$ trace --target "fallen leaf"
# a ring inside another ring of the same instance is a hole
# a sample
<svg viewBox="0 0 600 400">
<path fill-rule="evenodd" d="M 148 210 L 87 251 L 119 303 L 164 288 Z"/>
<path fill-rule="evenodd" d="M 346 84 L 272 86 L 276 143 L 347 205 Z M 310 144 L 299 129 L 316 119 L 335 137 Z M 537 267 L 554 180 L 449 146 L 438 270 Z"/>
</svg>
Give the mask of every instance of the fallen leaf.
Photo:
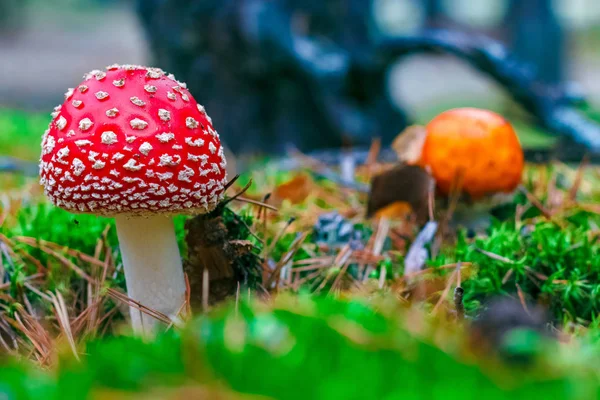
<svg viewBox="0 0 600 400">
<path fill-rule="evenodd" d="M 391 146 L 396 153 L 400 162 L 413 165 L 418 164 L 421 158 L 422 151 L 427 132 L 425 126 L 413 125 L 403 130 L 394 140 Z"/>
<path fill-rule="evenodd" d="M 277 203 L 287 199 L 293 204 L 298 204 L 305 200 L 314 188 L 314 183 L 310 177 L 306 174 L 299 174 L 290 180 L 282 184 L 275 189 L 272 196 L 273 202 Z"/>
<path fill-rule="evenodd" d="M 385 217 L 391 219 L 404 219 L 413 213 L 413 209 L 409 203 L 402 201 L 396 201 L 376 211 L 374 215 L 375 218 L 380 218 Z"/>
</svg>

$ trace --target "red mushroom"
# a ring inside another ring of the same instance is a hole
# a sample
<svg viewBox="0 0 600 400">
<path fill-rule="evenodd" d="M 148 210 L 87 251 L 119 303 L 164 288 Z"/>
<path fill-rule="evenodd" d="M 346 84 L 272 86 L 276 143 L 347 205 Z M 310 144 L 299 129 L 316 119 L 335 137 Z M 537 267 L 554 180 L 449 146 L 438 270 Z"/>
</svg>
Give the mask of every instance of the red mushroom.
<svg viewBox="0 0 600 400">
<path fill-rule="evenodd" d="M 185 284 L 181 260 L 171 217 L 175 214 L 205 213 L 213 210 L 222 198 L 226 181 L 226 162 L 218 135 L 203 107 L 195 101 L 184 84 L 159 69 L 128 65 L 113 65 L 105 71 L 96 70 L 89 73 L 77 88 L 68 90 L 63 104 L 55 109 L 52 122 L 43 137 L 40 176 L 46 194 L 55 205 L 74 213 L 89 213 L 115 217 L 129 297 L 170 317 L 178 313 L 184 301 Z M 131 308 L 132 325 L 136 331 L 155 326 L 153 319 Z"/>
</svg>

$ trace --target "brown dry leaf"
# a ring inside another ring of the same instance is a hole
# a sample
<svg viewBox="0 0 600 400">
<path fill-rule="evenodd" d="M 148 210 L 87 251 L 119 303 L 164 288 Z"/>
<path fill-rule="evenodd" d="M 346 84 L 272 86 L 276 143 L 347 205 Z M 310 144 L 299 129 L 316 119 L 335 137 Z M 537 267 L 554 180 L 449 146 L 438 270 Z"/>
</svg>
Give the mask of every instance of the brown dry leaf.
<svg viewBox="0 0 600 400">
<path fill-rule="evenodd" d="M 426 221 L 428 218 L 428 199 L 430 187 L 432 183 L 432 178 L 425 170 L 417 166 L 400 164 L 374 177 L 371 183 L 371 187 L 367 207 L 367 217 L 375 216 L 376 212 L 395 203 L 399 202 L 408 203 L 417 217 L 417 221 Z"/>
<path fill-rule="evenodd" d="M 427 132 L 425 126 L 413 125 L 403 130 L 394 140 L 391 146 L 398 156 L 399 161 L 409 164 L 416 164 L 420 161 L 423 147 Z"/>
<path fill-rule="evenodd" d="M 385 217 L 391 219 L 404 219 L 408 217 L 412 214 L 413 210 L 410 204 L 404 201 L 396 201 L 376 211 L 374 215 L 375 218 L 380 218 Z"/>
<path fill-rule="evenodd" d="M 272 198 L 275 203 L 280 202 L 286 199 L 290 201 L 293 204 L 297 204 L 303 202 L 314 189 L 314 183 L 310 176 L 306 174 L 299 174 L 290 180 L 279 186 L 274 190 Z"/>
</svg>

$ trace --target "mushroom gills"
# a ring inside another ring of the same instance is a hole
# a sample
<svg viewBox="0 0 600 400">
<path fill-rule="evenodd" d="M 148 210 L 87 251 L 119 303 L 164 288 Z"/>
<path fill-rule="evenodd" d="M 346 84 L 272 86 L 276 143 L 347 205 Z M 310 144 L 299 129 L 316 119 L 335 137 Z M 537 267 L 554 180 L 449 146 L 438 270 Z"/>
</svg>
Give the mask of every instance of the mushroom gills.
<svg viewBox="0 0 600 400">
<path fill-rule="evenodd" d="M 120 215 L 115 217 L 118 237 L 127 287 L 128 296 L 146 307 L 164 314 L 173 320 L 182 308 L 185 298 L 185 283 L 181 259 L 172 218 L 163 215 L 135 216 Z M 135 307 L 130 307 L 131 322 L 134 330 L 138 333 L 147 333 L 156 331 L 160 323 L 155 318 L 143 313 Z"/>
</svg>

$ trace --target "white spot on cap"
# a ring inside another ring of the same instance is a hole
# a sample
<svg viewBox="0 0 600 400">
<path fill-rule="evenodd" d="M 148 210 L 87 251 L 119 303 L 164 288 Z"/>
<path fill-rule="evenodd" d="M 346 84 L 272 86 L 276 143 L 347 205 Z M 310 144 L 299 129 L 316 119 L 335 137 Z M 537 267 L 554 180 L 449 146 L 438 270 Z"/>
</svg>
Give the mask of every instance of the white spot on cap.
<svg viewBox="0 0 600 400">
<path fill-rule="evenodd" d="M 94 77 L 99 81 L 105 78 L 106 77 L 106 73 L 102 71 L 98 70 L 93 70 L 84 76 L 84 79 L 90 79 L 93 77 Z"/>
<path fill-rule="evenodd" d="M 56 156 L 56 161 L 63 164 L 68 164 L 68 162 L 64 160 L 63 159 L 63 158 L 68 156 L 70 151 L 68 147 L 65 146 L 57 151 Z"/>
<path fill-rule="evenodd" d="M 101 140 L 103 144 L 111 145 L 117 142 L 117 135 L 112 131 L 106 131 L 101 134 Z"/>
<path fill-rule="evenodd" d="M 171 119 L 170 112 L 167 110 L 163 109 L 159 109 L 158 111 L 158 115 L 161 120 L 164 121 L 168 121 Z"/>
<path fill-rule="evenodd" d="M 212 169 L 215 174 L 220 174 L 221 172 L 221 171 L 218 164 L 214 163 L 211 163 L 211 165 Z"/>
<path fill-rule="evenodd" d="M 181 98 L 182 96 L 182 100 L 186 101 L 184 102 L 189 102 L 189 98 L 187 94 L 183 93 L 182 92 Z"/>
<path fill-rule="evenodd" d="M 205 114 L 206 114 L 206 111 L 204 106 L 200 104 L 197 104 L 197 108 L 200 113 Z"/>
<path fill-rule="evenodd" d="M 173 173 L 169 172 L 165 172 L 167 173 L 158 173 L 156 174 L 158 177 L 160 181 L 169 179 L 173 177 Z"/>
<path fill-rule="evenodd" d="M 109 97 L 109 94 L 107 92 L 103 91 L 99 91 L 95 93 L 95 97 L 99 100 L 101 100 L 105 99 Z"/>
<path fill-rule="evenodd" d="M 147 156 L 149 153 L 153 148 L 151 144 L 147 142 L 145 142 L 139 147 L 139 151 L 143 154 Z"/>
<path fill-rule="evenodd" d="M 51 116 L 53 119 L 57 117 L 60 113 L 60 111 L 62 107 L 61 105 L 55 107 L 53 113 L 52 111 Z"/>
<path fill-rule="evenodd" d="M 82 101 L 78 100 L 73 100 L 72 103 L 73 107 L 78 108 L 82 105 Z"/>
<path fill-rule="evenodd" d="M 66 126 L 67 122 L 65 118 L 61 115 L 56 122 L 56 126 L 59 130 L 63 130 Z"/>
<path fill-rule="evenodd" d="M 130 121 L 130 126 L 134 129 L 141 130 L 145 129 L 148 125 L 149 124 L 145 121 L 141 119 L 137 118 L 134 119 Z"/>
<path fill-rule="evenodd" d="M 69 88 L 65 94 L 65 100 L 69 100 L 72 96 L 74 92 L 74 89 L 73 88 Z"/>
<path fill-rule="evenodd" d="M 157 68 L 148 68 L 147 70 L 146 77 L 150 78 L 151 79 L 157 79 L 163 76 L 165 74 L 164 73 L 161 69 Z"/>
<path fill-rule="evenodd" d="M 82 140 L 76 140 L 75 143 L 78 147 L 87 146 L 85 145 L 90 145 L 93 143 L 89 140 L 85 139 L 80 139 Z"/>
<path fill-rule="evenodd" d="M 80 85 L 78 88 L 78 89 L 81 93 L 85 93 L 88 89 L 88 86 L 86 85 Z"/>
<path fill-rule="evenodd" d="M 187 117 L 186 120 L 186 126 L 191 129 L 197 128 L 199 125 L 198 121 L 191 117 Z"/>
<path fill-rule="evenodd" d="M 113 81 L 113 85 L 117 87 L 123 87 L 125 83 L 125 79 L 123 78 L 116 80 Z"/>
<path fill-rule="evenodd" d="M 122 153 L 116 152 L 118 153 L 115 153 L 112 157 L 113 160 L 120 160 L 124 158 L 125 157 Z"/>
<path fill-rule="evenodd" d="M 156 138 L 162 143 L 166 143 L 173 139 L 174 139 L 175 135 L 174 134 L 169 132 L 164 132 L 166 133 L 163 133 L 156 135 Z"/>
<path fill-rule="evenodd" d="M 105 167 L 106 163 L 100 160 L 96 160 L 92 166 L 92 168 L 97 169 L 101 169 Z"/>
<path fill-rule="evenodd" d="M 191 168 L 185 165 L 184 170 L 180 171 L 178 175 L 178 180 L 188 182 L 192 183 L 191 182 L 190 177 L 194 176 L 194 170 Z"/>
<path fill-rule="evenodd" d="M 208 155 L 202 154 L 204 155 L 196 155 L 189 153 L 188 154 L 188 160 L 190 160 L 196 162 L 201 161 L 201 166 L 202 166 L 206 163 L 208 159 Z"/>
<path fill-rule="evenodd" d="M 123 167 L 128 170 L 133 171 L 138 171 L 145 165 L 143 164 L 138 164 L 135 159 L 131 159 L 127 161 L 127 162 Z"/>
<path fill-rule="evenodd" d="M 71 137 L 75 135 L 75 131 L 73 130 L 69 130 L 69 131 L 66 136 L 69 137 Z"/>
<path fill-rule="evenodd" d="M 167 97 L 168 99 L 173 101 L 176 100 L 176 95 L 172 92 L 168 91 L 167 93 Z"/>
<path fill-rule="evenodd" d="M 172 147 L 172 149 L 176 150 L 180 150 L 183 149 L 183 146 L 176 144 L 175 143 Z"/>
<path fill-rule="evenodd" d="M 115 64 L 117 63 L 113 64 L 112 64 L 106 67 L 107 70 L 112 71 L 110 70 L 115 70 L 120 68 L 119 64 Z"/>
<path fill-rule="evenodd" d="M 168 154 L 164 154 L 160 156 L 160 161 L 158 165 L 159 166 L 174 166 L 178 165 L 181 161 L 181 156 L 177 155 L 172 156 Z"/>
<path fill-rule="evenodd" d="M 213 142 L 209 142 L 209 149 L 212 154 L 215 154 L 217 150 L 217 149 Z"/>
<path fill-rule="evenodd" d="M 185 143 L 193 147 L 200 147 L 204 145 L 204 140 L 200 138 L 193 140 L 191 138 L 187 137 L 186 139 L 185 137 Z"/>
<path fill-rule="evenodd" d="M 127 143 L 131 143 L 137 139 L 137 137 L 135 136 L 126 136 L 126 141 Z"/>
<path fill-rule="evenodd" d="M 146 169 L 146 176 L 149 177 L 154 177 L 155 174 L 153 170 L 148 169 L 147 171 Z"/>
<path fill-rule="evenodd" d="M 90 129 L 92 127 L 93 123 L 89 118 L 83 118 L 79 123 L 79 129 L 83 130 L 81 131 L 86 131 Z"/>
<path fill-rule="evenodd" d="M 157 91 L 157 87 L 152 85 L 147 84 L 144 86 L 144 90 L 149 93 L 155 93 Z"/>
<path fill-rule="evenodd" d="M 130 100 L 134 105 L 142 107 L 145 106 L 146 103 L 137 97 L 135 96 L 133 97 L 131 97 Z"/>
<path fill-rule="evenodd" d="M 116 108 L 112 108 L 106 111 L 106 115 L 110 118 L 113 118 L 117 116 L 119 112 L 120 111 Z"/>
<path fill-rule="evenodd" d="M 48 135 L 46 138 L 46 139 L 43 146 L 43 154 L 47 154 L 51 153 L 55 146 L 55 138 L 52 136 Z"/>
<path fill-rule="evenodd" d="M 170 184 L 167 189 L 168 191 L 172 193 L 177 191 L 179 189 L 176 185 L 172 184 Z"/>
</svg>

